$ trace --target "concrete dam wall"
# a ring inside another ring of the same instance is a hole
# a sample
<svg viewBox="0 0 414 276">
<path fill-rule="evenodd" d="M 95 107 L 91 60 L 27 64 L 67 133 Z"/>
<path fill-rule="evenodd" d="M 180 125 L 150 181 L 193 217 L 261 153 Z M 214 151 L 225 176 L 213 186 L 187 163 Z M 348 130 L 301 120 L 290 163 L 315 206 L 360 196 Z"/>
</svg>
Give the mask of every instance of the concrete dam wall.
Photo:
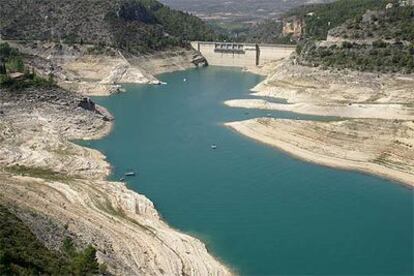
<svg viewBox="0 0 414 276">
<path fill-rule="evenodd" d="M 288 45 L 268 44 L 231 43 L 219 42 L 209 42 L 195 41 L 191 43 L 193 48 L 201 53 L 207 60 L 210 65 L 224 66 L 245 67 L 257 66 L 262 65 L 270 61 L 276 60 L 287 57 L 295 50 L 295 46 Z"/>
</svg>

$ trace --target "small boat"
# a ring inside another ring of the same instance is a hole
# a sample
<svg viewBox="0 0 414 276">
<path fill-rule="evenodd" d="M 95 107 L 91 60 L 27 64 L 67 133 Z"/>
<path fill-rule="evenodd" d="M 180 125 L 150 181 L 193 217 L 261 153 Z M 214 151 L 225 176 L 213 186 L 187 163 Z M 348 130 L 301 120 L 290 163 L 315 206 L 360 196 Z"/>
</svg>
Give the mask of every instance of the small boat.
<svg viewBox="0 0 414 276">
<path fill-rule="evenodd" d="M 182 80 L 185 82 L 188 80 L 185 78 Z"/>
<path fill-rule="evenodd" d="M 124 182 L 125 180 L 125 178 L 123 177 L 119 179 L 120 182 Z"/>
<path fill-rule="evenodd" d="M 131 171 L 130 172 L 126 172 L 125 175 L 125 176 L 129 177 L 137 175 L 134 173 L 136 172 Z"/>
<path fill-rule="evenodd" d="M 160 81 L 160 84 L 163 85 L 167 85 L 167 82 Z"/>
<path fill-rule="evenodd" d="M 211 149 L 217 149 L 217 147 L 214 143 L 212 146 L 211 144 Z"/>
</svg>

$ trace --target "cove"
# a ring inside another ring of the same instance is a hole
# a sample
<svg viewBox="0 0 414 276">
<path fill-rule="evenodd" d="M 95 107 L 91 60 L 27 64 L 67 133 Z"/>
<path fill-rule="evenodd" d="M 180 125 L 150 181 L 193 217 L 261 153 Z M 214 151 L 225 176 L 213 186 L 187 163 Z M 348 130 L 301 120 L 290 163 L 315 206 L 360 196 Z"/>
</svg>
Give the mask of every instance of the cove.
<svg viewBox="0 0 414 276">
<path fill-rule="evenodd" d="M 119 180 L 127 170 L 136 170 L 136 178 L 128 178 L 128 187 L 150 198 L 162 216 L 171 226 L 197 237 L 204 241 L 211 252 L 236 272 L 242 275 L 413 275 L 413 194 L 411 189 L 384 179 L 355 172 L 336 170 L 300 161 L 275 149 L 248 139 L 223 126 L 225 122 L 247 119 L 267 115 L 268 111 L 238 109 L 224 106 L 223 100 L 248 97 L 249 89 L 262 80 L 259 76 L 236 69 L 215 67 L 203 68 L 159 75 L 159 79 L 169 84 L 164 86 L 126 85 L 126 93 L 105 97 L 93 98 L 97 103 L 106 107 L 116 118 L 114 128 L 110 135 L 98 141 L 87 142 L 87 145 L 103 152 L 113 167 L 112 180 Z M 271 112 L 271 116 L 279 118 L 324 119 L 283 112 Z M 212 144 L 218 145 L 216 150 L 211 149 Z"/>
</svg>

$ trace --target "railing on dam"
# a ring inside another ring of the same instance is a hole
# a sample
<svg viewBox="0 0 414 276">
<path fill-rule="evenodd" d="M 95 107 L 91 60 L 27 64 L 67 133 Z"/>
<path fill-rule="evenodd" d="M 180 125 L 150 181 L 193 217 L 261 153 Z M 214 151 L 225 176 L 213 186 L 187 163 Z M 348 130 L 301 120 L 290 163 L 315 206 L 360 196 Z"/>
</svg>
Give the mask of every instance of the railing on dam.
<svg viewBox="0 0 414 276">
<path fill-rule="evenodd" d="M 243 67 L 256 66 L 275 60 L 277 60 L 288 57 L 295 49 L 295 46 L 282 44 L 263 44 L 243 43 L 221 42 L 215 42 L 193 41 L 191 44 L 193 48 L 201 53 L 207 60 L 210 65 L 229 66 Z"/>
<path fill-rule="evenodd" d="M 241 54 L 245 54 L 244 47 L 244 45 L 242 44 L 230 43 L 215 43 L 214 46 L 214 50 L 215 52 L 224 53 L 230 53 Z"/>
</svg>

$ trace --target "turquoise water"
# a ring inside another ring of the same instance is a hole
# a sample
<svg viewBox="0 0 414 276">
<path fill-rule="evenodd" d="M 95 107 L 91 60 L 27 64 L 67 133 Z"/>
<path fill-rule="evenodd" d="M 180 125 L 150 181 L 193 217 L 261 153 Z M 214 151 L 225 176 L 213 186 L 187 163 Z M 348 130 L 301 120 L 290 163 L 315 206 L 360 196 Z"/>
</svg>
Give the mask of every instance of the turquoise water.
<svg viewBox="0 0 414 276">
<path fill-rule="evenodd" d="M 174 227 L 203 239 L 212 253 L 242 275 L 392 275 L 413 274 L 413 195 L 412 190 L 392 182 L 360 173 L 336 170 L 300 161 L 274 149 L 244 137 L 225 127 L 221 123 L 267 115 L 268 111 L 247 110 L 227 107 L 221 103 L 228 99 L 248 97 L 249 89 L 260 81 L 261 77 L 235 69 L 211 67 L 161 75 L 160 79 L 169 83 L 164 86 L 126 86 L 127 93 L 107 97 L 95 98 L 96 102 L 108 108 L 116 118 L 113 132 L 106 138 L 88 144 L 105 153 L 113 166 L 113 179 L 118 180 L 128 170 L 138 171 L 136 178 L 128 178 L 128 186 L 150 198 L 167 222 Z M 282 118 L 295 118 L 308 119 L 312 117 L 283 112 L 272 112 L 271 116 Z M 218 147 L 215 151 L 209 147 L 214 143 Z"/>
</svg>

